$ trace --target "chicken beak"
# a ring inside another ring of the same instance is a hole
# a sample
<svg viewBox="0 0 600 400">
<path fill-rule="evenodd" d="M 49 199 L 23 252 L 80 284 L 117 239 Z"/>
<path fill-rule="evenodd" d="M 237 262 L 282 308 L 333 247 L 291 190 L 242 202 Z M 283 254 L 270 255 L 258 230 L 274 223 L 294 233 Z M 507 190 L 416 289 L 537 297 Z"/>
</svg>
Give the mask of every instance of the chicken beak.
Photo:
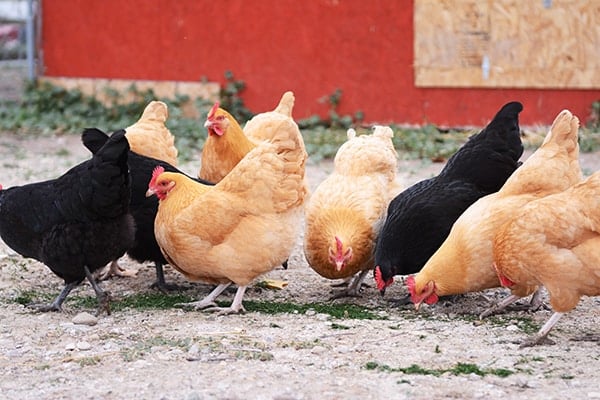
<svg viewBox="0 0 600 400">
<path fill-rule="evenodd" d="M 418 302 L 414 304 L 415 310 L 417 312 L 418 312 L 421 306 L 422 302 Z"/>
<path fill-rule="evenodd" d="M 145 194 L 145 197 L 152 197 L 150 196 L 155 195 L 155 191 L 149 188 Z"/>
<path fill-rule="evenodd" d="M 204 127 L 208 128 L 209 127 L 212 125 L 211 121 L 207 120 L 206 120 L 204 124 Z"/>
<path fill-rule="evenodd" d="M 343 269 L 344 263 L 343 261 L 337 261 L 335 262 L 336 266 L 336 271 L 341 271 L 342 267 Z"/>
</svg>

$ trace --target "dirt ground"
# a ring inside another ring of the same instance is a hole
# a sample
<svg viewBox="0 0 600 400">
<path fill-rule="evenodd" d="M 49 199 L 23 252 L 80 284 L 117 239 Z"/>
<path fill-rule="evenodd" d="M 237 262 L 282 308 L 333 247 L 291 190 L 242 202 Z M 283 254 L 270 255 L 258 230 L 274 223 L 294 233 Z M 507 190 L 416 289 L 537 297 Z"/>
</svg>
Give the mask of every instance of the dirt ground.
<svg viewBox="0 0 600 400">
<path fill-rule="evenodd" d="M 367 307 L 385 320 L 337 319 L 310 309 L 304 313 L 276 314 L 249 312 L 243 315 L 221 316 L 177 309 L 142 311 L 130 308 L 99 317 L 96 325 L 75 324 L 72 319 L 82 312 L 95 312 L 66 302 L 64 313 L 34 313 L 14 300 L 25 291 L 56 295 L 63 284 L 45 265 L 22 258 L 0 242 L 0 391 L 2 399 L 249 399 L 425 399 L 436 398 L 480 399 L 600 399 L 598 343 L 585 334 L 598 334 L 599 299 L 583 298 L 577 309 L 563 318 L 550 335 L 557 345 L 520 349 L 518 343 L 550 317 L 551 310 L 531 314 L 515 311 L 480 322 L 476 316 L 492 302 L 507 294 L 500 289 L 444 301 L 415 313 L 410 307 L 399 307 L 388 301 L 406 293 L 398 282 L 381 298 L 372 285 L 364 290 L 362 298 L 337 300 Z M 88 156 L 76 136 L 21 139 L 8 135 L 0 135 L 1 184 L 6 187 L 55 177 Z M 288 281 L 290 285 L 279 291 L 251 287 L 244 300 L 327 304 L 332 291 L 329 281 L 312 272 L 303 257 L 300 238 L 286 270 L 277 269 L 266 277 Z M 153 291 L 154 270 L 124 258 L 121 264 L 139 270 L 137 277 L 112 279 L 101 284 L 116 298 L 135 293 Z M 402 161 L 399 170 L 406 186 L 438 172 L 443 165 L 419 161 Z M 188 286 L 184 293 L 200 298 L 208 293 L 210 286 L 188 283 L 175 271 L 167 267 L 166 280 Z M 307 173 L 313 188 L 332 170 L 331 162 L 309 165 Z M 594 172 L 600 164 L 599 154 L 582 154 L 584 172 Z M 93 296 L 91 288 L 84 283 L 71 296 Z M 197 162 L 181 166 L 187 173 L 196 173 Z M 470 373 L 459 373 L 462 364 L 478 367 Z M 223 299 L 233 299 L 233 292 L 227 292 Z"/>
</svg>

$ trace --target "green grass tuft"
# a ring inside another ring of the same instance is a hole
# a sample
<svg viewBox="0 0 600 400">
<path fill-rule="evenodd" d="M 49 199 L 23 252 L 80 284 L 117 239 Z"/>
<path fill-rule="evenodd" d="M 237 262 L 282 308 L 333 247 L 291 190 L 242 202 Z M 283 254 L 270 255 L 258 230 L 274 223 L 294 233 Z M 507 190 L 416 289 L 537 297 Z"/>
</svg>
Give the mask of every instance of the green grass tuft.
<svg viewBox="0 0 600 400">
<path fill-rule="evenodd" d="M 466 363 L 458 363 L 451 368 L 443 369 L 430 369 L 422 367 L 416 364 L 413 364 L 407 367 L 392 367 L 372 361 L 365 364 L 364 368 L 368 370 L 375 370 L 385 372 L 401 372 L 405 374 L 420 375 L 426 375 L 439 376 L 445 373 L 451 373 L 454 375 L 464 375 L 475 374 L 479 376 L 494 375 L 500 377 L 506 377 L 515 373 L 515 371 L 501 368 L 497 369 L 483 369 L 474 364 Z"/>
<path fill-rule="evenodd" d="M 501 315 L 497 315 L 495 316 L 491 316 L 484 319 L 483 318 L 483 322 L 489 323 L 493 325 L 500 326 L 516 325 L 521 331 L 527 334 L 532 334 L 537 332 L 541 328 L 532 318 L 527 316 Z"/>
<path fill-rule="evenodd" d="M 41 303 L 50 303 L 54 298 L 53 294 L 32 290 L 22 290 L 16 298 L 14 298 L 14 302 L 26 306 L 30 304 Z"/>
<path fill-rule="evenodd" d="M 295 313 L 302 314 L 311 309 L 317 313 L 329 315 L 334 318 L 343 319 L 377 320 L 386 319 L 363 307 L 349 304 L 322 304 L 318 303 L 298 304 L 287 302 L 255 301 L 249 300 L 244 302 L 245 309 L 249 312 L 257 312 L 265 314 Z M 116 311 L 127 309 L 138 309 L 142 310 L 155 309 L 173 309 L 177 303 L 185 303 L 195 301 L 191 296 L 183 294 L 164 294 L 155 292 L 135 294 L 111 299 L 111 310 Z M 72 296 L 67 299 L 70 305 L 80 308 L 97 308 L 96 298 L 91 296 Z M 218 301 L 218 305 L 224 307 L 231 304 L 227 301 Z M 29 300 L 30 296 L 22 297 L 22 301 Z"/>
<path fill-rule="evenodd" d="M 120 311 L 126 309 L 132 309 L 147 310 L 154 309 L 159 310 L 175 308 L 175 304 L 180 303 L 190 302 L 194 300 L 191 296 L 182 294 L 170 294 L 166 295 L 158 292 L 149 292 L 145 293 L 138 293 L 113 299 L 111 301 L 111 311 Z M 67 299 L 71 305 L 80 308 L 93 308 L 97 307 L 97 301 L 95 297 L 89 296 L 74 296 Z"/>
<path fill-rule="evenodd" d="M 313 310 L 317 313 L 330 315 L 332 317 L 340 319 L 380 320 L 384 318 L 365 308 L 350 304 L 327 304 L 315 303 L 299 304 L 287 302 L 278 302 L 256 301 L 249 300 L 244 302 L 245 309 L 250 312 L 258 312 L 266 314 L 295 313 L 303 314 L 309 310 Z M 228 303 L 224 303 L 221 305 L 228 305 Z"/>
</svg>

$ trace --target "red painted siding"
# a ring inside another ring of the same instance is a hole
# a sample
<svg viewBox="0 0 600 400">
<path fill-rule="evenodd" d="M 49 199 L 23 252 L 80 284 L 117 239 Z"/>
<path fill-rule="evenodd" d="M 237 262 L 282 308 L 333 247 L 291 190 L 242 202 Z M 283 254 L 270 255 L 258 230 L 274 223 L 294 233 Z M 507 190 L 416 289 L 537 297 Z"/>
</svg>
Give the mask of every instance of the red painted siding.
<svg viewBox="0 0 600 400">
<path fill-rule="evenodd" d="M 549 124 L 561 109 L 568 108 L 583 120 L 588 116 L 592 101 L 600 99 L 600 90 L 548 90 L 415 88 L 413 72 L 413 0 L 246 0 L 180 0 L 167 2 L 155 0 L 63 0 L 42 2 L 42 51 L 46 76 L 198 81 L 203 77 L 222 83 L 225 70 L 231 70 L 237 78 L 247 81 L 247 89 L 242 95 L 250 110 L 258 111 L 272 108 L 285 90 L 293 90 L 296 95 L 295 118 L 302 118 L 316 113 L 324 115 L 329 106 L 318 101 L 338 88 L 343 90 L 340 114 L 363 110 L 367 122 L 430 123 L 449 126 L 485 124 L 506 101 L 520 100 L 525 108 L 520 121 L 524 124 Z"/>
</svg>

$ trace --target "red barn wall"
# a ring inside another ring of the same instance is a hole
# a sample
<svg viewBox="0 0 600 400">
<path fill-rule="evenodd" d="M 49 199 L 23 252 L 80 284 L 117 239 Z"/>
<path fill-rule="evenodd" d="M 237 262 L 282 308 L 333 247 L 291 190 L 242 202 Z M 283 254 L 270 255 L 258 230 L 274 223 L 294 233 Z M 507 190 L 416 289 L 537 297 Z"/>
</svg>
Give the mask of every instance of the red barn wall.
<svg viewBox="0 0 600 400">
<path fill-rule="evenodd" d="M 518 99 L 526 107 L 521 116 L 522 124 L 549 124 L 561 109 L 568 108 L 583 120 L 589 115 L 591 103 L 600 98 L 599 90 L 457 89 L 415 87 L 413 68 L 413 0 L 252 0 L 180 0 L 167 2 L 155 0 L 106 0 L 100 1 L 72 0 L 42 1 L 42 35 L 43 75 L 50 77 L 75 77 L 197 81 L 205 77 L 210 81 L 224 82 L 224 71 L 229 70 L 248 85 L 242 96 L 248 108 L 256 112 L 271 109 L 285 90 L 293 90 L 296 95 L 295 118 L 303 118 L 315 114 L 325 115 L 329 107 L 318 100 L 340 88 L 343 92 L 339 112 L 345 114 L 363 110 L 366 122 L 423 124 L 432 123 L 445 126 L 484 125 L 505 102 Z"/>
</svg>

